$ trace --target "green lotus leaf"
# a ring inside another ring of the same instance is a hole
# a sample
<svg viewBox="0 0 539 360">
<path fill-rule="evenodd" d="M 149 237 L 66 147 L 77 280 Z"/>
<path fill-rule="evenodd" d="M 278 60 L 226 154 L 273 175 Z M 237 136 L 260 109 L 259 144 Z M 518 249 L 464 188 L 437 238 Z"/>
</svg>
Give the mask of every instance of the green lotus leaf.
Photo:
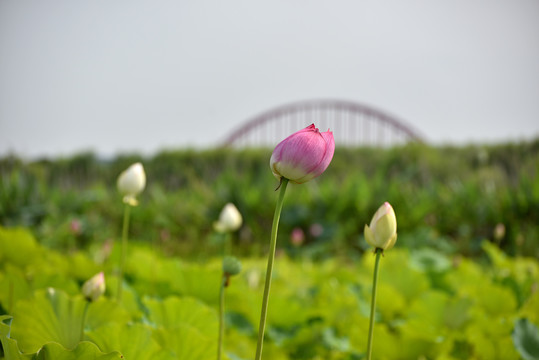
<svg viewBox="0 0 539 360">
<path fill-rule="evenodd" d="M 100 351 L 96 345 L 85 341 L 80 343 L 73 350 L 67 350 L 58 343 L 48 343 L 41 349 L 33 359 L 38 360 L 106 360 L 125 359 L 122 355 L 116 351 L 106 354 Z"/>
<path fill-rule="evenodd" d="M 18 339 L 20 348 L 25 352 L 34 352 L 48 342 L 56 342 L 69 349 L 74 348 L 81 339 L 81 329 L 86 301 L 80 296 L 69 297 L 65 292 L 54 289 L 36 291 L 32 299 L 19 301 L 13 312 L 14 317 L 12 333 L 14 338 Z M 94 329 L 111 322 L 124 324 L 131 320 L 129 313 L 114 301 L 107 298 L 101 298 L 95 302 L 90 303 L 85 320 L 85 329 Z"/>
<path fill-rule="evenodd" d="M 429 282 L 427 276 L 423 273 L 409 266 L 405 265 L 409 263 L 409 256 L 407 251 L 401 250 L 392 250 L 390 255 L 385 256 L 382 260 L 379 277 L 380 283 L 384 283 L 393 287 L 409 302 L 429 288 Z M 374 258 L 371 253 L 366 253 L 363 257 L 363 266 L 370 275 L 374 266 Z"/>
<path fill-rule="evenodd" d="M 126 325 L 115 323 L 111 323 L 86 333 L 87 338 L 93 342 L 103 351 L 108 352 L 116 350 L 122 353 L 126 359 L 133 360 L 152 360 L 160 357 L 156 356 L 160 353 L 160 347 L 152 337 L 152 329 L 149 325 L 139 324 Z"/>
<path fill-rule="evenodd" d="M 154 332 L 154 337 L 161 347 L 166 350 L 178 360 L 212 360 L 216 358 L 217 345 L 216 341 L 210 340 L 193 327 L 180 325 L 180 326 L 174 329 L 159 329 Z"/>
<path fill-rule="evenodd" d="M 11 338 L 10 337 L 10 333 L 12 320 L 12 316 L 4 315 L 0 317 L 0 342 L 1 342 L 4 354 L 4 358 L 7 360 L 21 360 L 32 359 L 32 355 L 25 355 L 21 353 L 18 347 L 17 341 Z"/>
<path fill-rule="evenodd" d="M 515 322 L 515 326 L 512 335 L 513 342 L 515 347 L 524 360 L 539 360 L 539 329 L 532 323 L 526 319 L 520 319 Z"/>
<path fill-rule="evenodd" d="M 21 228 L 15 228 L 9 229 L 0 227 L 0 259 L 2 263 L 11 263 L 17 266 L 23 267 L 33 262 L 37 255 L 41 250 L 34 237 L 28 230 Z"/>
<path fill-rule="evenodd" d="M 222 271 L 218 263 L 216 268 L 204 267 L 197 265 L 192 265 L 182 264 L 181 269 L 178 273 L 169 273 L 169 280 L 173 287 L 175 289 L 183 295 L 195 297 L 209 304 L 217 304 Z"/>
<path fill-rule="evenodd" d="M 529 297 L 525 303 L 519 310 L 519 317 L 525 317 L 530 321 L 534 323 L 539 323 L 539 312 L 536 310 L 539 309 L 539 292 L 536 291 Z"/>
<path fill-rule="evenodd" d="M 409 307 L 406 312 L 408 318 L 406 323 L 403 326 L 403 330 L 406 334 L 419 339 L 433 340 L 442 335 L 442 330 L 444 329 L 445 311 L 448 305 L 448 297 L 445 293 L 437 291 L 429 291 L 424 293 L 413 302 Z"/>
<path fill-rule="evenodd" d="M 60 274 L 38 272 L 33 276 L 32 283 L 32 289 L 36 290 L 41 289 L 46 289 L 50 287 L 59 290 L 65 291 L 68 295 L 74 295 L 79 293 L 80 289 L 78 285 L 75 280 Z"/>
<path fill-rule="evenodd" d="M 0 273 L 0 290 L 0 303 L 5 310 L 11 312 L 14 306 L 18 301 L 29 297 L 31 293 L 29 285 L 22 271 L 18 268 L 10 264 L 6 264 L 4 273 Z"/>
<path fill-rule="evenodd" d="M 127 310 L 121 306 L 114 300 L 108 298 L 101 297 L 97 301 L 90 303 L 84 326 L 88 329 L 95 329 L 109 323 L 125 324 L 131 320 L 131 316 Z"/>
<path fill-rule="evenodd" d="M 88 279 L 97 273 L 102 270 L 96 263 L 85 254 L 81 252 L 76 252 L 68 257 L 67 259 L 69 263 L 69 272 L 77 279 L 84 281 Z"/>
<path fill-rule="evenodd" d="M 150 298 L 145 298 L 142 303 L 149 309 L 149 320 L 158 327 L 162 327 L 166 329 L 174 329 L 180 327 L 188 326 L 196 328 L 200 333 L 209 338 L 215 340 L 218 332 L 218 321 L 216 312 L 212 309 L 197 299 L 186 297 L 181 298 L 173 296 L 162 301 Z"/>
<path fill-rule="evenodd" d="M 123 285 L 121 307 L 134 319 L 141 319 L 143 315 L 142 311 L 140 307 L 140 301 L 139 297 L 134 289 L 128 284 L 124 280 Z M 118 276 L 108 275 L 106 278 L 106 284 L 107 288 L 106 293 L 111 299 L 117 299 L 117 294 Z"/>
<path fill-rule="evenodd" d="M 98 347 L 94 344 L 89 342 L 81 342 L 73 350 L 68 350 L 58 343 L 52 342 L 46 344 L 35 353 L 22 354 L 15 339 L 10 338 L 11 323 L 13 318 L 9 315 L 0 316 L 0 339 L 4 352 L 4 358 L 7 360 L 92 360 L 106 360 L 123 359 L 123 356 L 117 352 L 113 352 L 106 354 L 100 351 Z"/>
<path fill-rule="evenodd" d="M 430 272 L 441 272 L 449 270 L 451 267 L 451 263 L 449 259 L 443 254 L 435 250 L 428 248 L 417 250 L 410 255 L 410 266 L 421 271 Z"/>
<path fill-rule="evenodd" d="M 19 341 L 19 347 L 24 352 L 35 352 L 45 344 L 49 342 L 57 342 L 68 349 L 72 349 L 77 345 L 80 340 L 83 312 L 84 312 L 85 300 L 81 297 L 70 297 L 62 291 L 58 291 L 51 288 L 45 291 L 41 290 L 36 292 L 33 299 L 19 301 L 14 308 L 13 315 L 12 336 Z"/>
</svg>

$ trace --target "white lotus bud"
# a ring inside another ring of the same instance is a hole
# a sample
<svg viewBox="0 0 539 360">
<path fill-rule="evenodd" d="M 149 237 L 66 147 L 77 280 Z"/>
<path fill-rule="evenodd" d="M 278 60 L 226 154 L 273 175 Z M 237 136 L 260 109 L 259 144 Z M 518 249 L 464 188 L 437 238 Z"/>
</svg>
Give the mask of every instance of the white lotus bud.
<svg viewBox="0 0 539 360">
<path fill-rule="evenodd" d="M 138 204 L 136 197 L 140 192 L 142 192 L 146 184 L 146 177 L 143 166 L 139 161 L 129 167 L 119 175 L 117 182 L 117 186 L 120 193 L 124 196 L 123 199 L 124 203 L 134 206 Z"/>
<path fill-rule="evenodd" d="M 388 202 L 385 202 L 377 211 L 373 217 L 369 226 L 365 225 L 364 232 L 365 238 L 368 243 L 376 248 L 380 248 L 383 250 L 389 250 L 395 245 L 397 238 L 397 233 L 396 231 L 397 227 L 396 216 L 392 207 Z"/>
<path fill-rule="evenodd" d="M 214 223 L 214 227 L 216 231 L 221 232 L 230 232 L 238 230 L 242 224 L 242 216 L 236 207 L 231 203 L 227 203 L 221 212 L 218 221 Z"/>
<path fill-rule="evenodd" d="M 82 292 L 85 298 L 89 301 L 94 301 L 104 294 L 106 289 L 104 273 L 100 272 L 88 280 L 84 283 L 82 288 Z"/>
</svg>

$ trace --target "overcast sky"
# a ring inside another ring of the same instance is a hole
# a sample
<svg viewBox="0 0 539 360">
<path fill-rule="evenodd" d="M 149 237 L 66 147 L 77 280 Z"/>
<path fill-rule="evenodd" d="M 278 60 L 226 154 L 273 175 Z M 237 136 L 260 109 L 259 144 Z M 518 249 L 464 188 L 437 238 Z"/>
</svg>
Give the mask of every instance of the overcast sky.
<svg viewBox="0 0 539 360">
<path fill-rule="evenodd" d="M 105 156 L 129 150 L 150 154 L 162 148 L 211 147 L 253 115 L 285 103 L 316 98 L 332 98 L 352 100 L 379 108 L 407 121 L 434 143 L 477 143 L 527 139 L 539 136 L 539 0 L 351 1 L 274 0 L 264 2 L 246 1 L 36 0 L 0 0 L 0 156 L 13 152 L 26 157 L 67 155 L 84 150 L 93 150 Z"/>
</svg>

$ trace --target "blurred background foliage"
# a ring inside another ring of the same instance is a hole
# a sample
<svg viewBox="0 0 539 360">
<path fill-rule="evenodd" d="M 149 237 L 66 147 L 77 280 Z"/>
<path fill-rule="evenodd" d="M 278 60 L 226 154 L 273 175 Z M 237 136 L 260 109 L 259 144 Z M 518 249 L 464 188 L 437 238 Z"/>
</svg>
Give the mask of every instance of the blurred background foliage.
<svg viewBox="0 0 539 360">
<path fill-rule="evenodd" d="M 376 316 L 375 355 L 380 359 L 536 359 L 539 346 L 538 317 L 539 291 L 539 141 L 486 146 L 441 147 L 413 144 L 396 148 L 338 148 L 327 172 L 309 183 L 289 186 L 281 218 L 264 356 L 273 359 L 357 360 L 365 357 L 373 258 L 363 238 L 363 228 L 383 201 L 389 201 L 397 213 L 399 238 L 395 248 L 383 258 Z M 11 354 L 54 353 L 72 357 L 79 353 L 120 351 L 128 360 L 173 359 L 205 360 L 214 358 L 217 332 L 217 310 L 224 236 L 212 228 L 226 202 L 233 202 L 243 215 L 244 225 L 231 236 L 233 254 L 241 258 L 244 269 L 227 290 L 226 333 L 226 359 L 248 360 L 255 348 L 267 248 L 278 182 L 269 171 L 270 149 L 167 150 L 151 157 L 124 155 L 105 161 L 88 152 L 64 159 L 24 161 L 13 156 L 0 159 L 0 290 L 0 358 L 12 359 Z M 144 164 L 148 180 L 139 205 L 131 210 L 130 244 L 125 273 L 125 295 L 121 303 L 115 302 L 123 205 L 115 183 L 120 172 L 138 160 Z M 79 343 L 78 330 L 83 317 L 80 284 L 99 271 L 107 273 L 107 295 L 90 306 L 84 341 Z M 101 356 L 118 359 L 118 352 Z"/>
<path fill-rule="evenodd" d="M 337 148 L 332 163 L 322 176 L 306 184 L 292 186 L 287 193 L 280 228 L 279 247 L 293 256 L 323 258 L 335 255 L 359 256 L 367 249 L 363 237 L 363 227 L 382 203 L 389 200 L 398 217 L 399 246 L 414 248 L 428 246 L 446 253 L 473 256 L 481 253 L 480 243 L 486 239 L 497 243 L 507 254 L 539 257 L 539 139 L 529 142 L 479 146 L 439 147 L 417 144 L 384 149 L 374 148 Z M 233 202 L 244 216 L 244 225 L 233 237 L 235 252 L 240 255 L 259 255 L 266 251 L 276 196 L 274 190 L 278 185 L 269 168 L 270 149 L 219 149 L 163 151 L 150 158 L 128 153 L 106 161 L 89 152 L 67 158 L 24 161 L 13 155 L 0 160 L 0 224 L 9 227 L 20 225 L 30 228 L 43 245 L 53 248 L 73 250 L 107 242 L 119 237 L 123 207 L 116 186 L 117 175 L 135 161 L 142 161 L 147 174 L 147 188 L 140 197 L 140 205 L 132 211 L 131 239 L 157 246 L 167 254 L 201 258 L 219 253 L 222 239 L 213 229 L 213 224 L 226 202 Z"/>
</svg>

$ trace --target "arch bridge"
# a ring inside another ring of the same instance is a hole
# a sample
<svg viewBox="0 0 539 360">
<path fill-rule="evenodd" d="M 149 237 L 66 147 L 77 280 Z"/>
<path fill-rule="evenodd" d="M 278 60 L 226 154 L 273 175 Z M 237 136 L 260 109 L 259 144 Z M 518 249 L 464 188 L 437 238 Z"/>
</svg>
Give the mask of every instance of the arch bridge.
<svg viewBox="0 0 539 360">
<path fill-rule="evenodd" d="M 424 142 L 423 137 L 414 129 L 401 120 L 382 111 L 369 106 L 354 102 L 341 100 L 309 100 L 284 105 L 271 109 L 249 119 L 240 127 L 231 133 L 224 141 L 223 146 L 244 147 L 272 147 L 289 135 L 313 123 L 322 131 L 329 129 L 333 132 L 336 145 L 353 147 L 366 146 L 384 147 L 398 145 L 410 142 Z"/>
</svg>

